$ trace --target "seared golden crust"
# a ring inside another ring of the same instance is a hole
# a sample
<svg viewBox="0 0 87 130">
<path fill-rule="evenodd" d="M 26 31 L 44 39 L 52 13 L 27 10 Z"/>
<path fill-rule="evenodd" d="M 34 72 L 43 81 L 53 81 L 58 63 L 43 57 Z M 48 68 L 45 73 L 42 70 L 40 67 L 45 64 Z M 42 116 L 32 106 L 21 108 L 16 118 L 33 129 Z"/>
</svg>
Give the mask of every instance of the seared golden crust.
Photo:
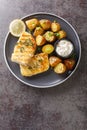
<svg viewBox="0 0 87 130">
<path fill-rule="evenodd" d="M 31 59 L 31 60 L 28 66 L 20 65 L 20 70 L 22 75 L 25 76 L 31 76 L 47 71 L 49 68 L 49 64 L 48 55 L 44 53 L 41 53 L 36 55 L 32 58 Z"/>
</svg>

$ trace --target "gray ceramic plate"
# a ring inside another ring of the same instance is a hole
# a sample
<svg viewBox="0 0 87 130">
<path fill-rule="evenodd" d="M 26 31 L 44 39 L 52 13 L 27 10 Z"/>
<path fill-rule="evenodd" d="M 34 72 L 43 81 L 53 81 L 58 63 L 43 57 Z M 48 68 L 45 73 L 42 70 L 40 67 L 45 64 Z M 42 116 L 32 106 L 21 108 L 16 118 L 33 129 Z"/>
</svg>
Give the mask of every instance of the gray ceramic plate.
<svg viewBox="0 0 87 130">
<path fill-rule="evenodd" d="M 11 62 L 10 57 L 11 59 L 11 55 L 13 51 L 13 49 L 15 44 L 18 39 L 14 37 L 9 33 L 7 35 L 4 46 L 4 55 L 6 63 L 10 71 L 18 80 L 27 85 L 39 88 L 45 88 L 55 86 L 60 84 L 67 80 L 75 71 L 79 63 L 81 55 L 81 47 L 79 38 L 75 30 L 67 21 L 60 17 L 53 14 L 43 13 L 34 13 L 36 14 L 32 14 L 28 16 L 26 16 L 21 20 L 25 21 L 32 18 L 44 19 L 48 19 L 52 21 L 56 20 L 57 21 L 60 23 L 62 28 L 67 32 L 67 36 L 73 43 L 75 48 L 76 58 L 76 63 L 75 68 L 71 71 L 67 73 L 60 75 L 57 74 L 52 71 L 54 70 L 49 69 L 48 71 L 41 74 L 39 74 L 35 76 L 30 77 L 28 78 L 21 76 L 19 66 L 18 64 Z"/>
</svg>

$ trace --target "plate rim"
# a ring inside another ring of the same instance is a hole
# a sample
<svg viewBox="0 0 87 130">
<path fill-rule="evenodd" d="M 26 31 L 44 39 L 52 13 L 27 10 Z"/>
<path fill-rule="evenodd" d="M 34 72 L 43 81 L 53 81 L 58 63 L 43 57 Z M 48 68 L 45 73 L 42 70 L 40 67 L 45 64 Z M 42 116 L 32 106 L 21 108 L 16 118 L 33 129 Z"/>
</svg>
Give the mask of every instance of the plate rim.
<svg viewBox="0 0 87 130">
<path fill-rule="evenodd" d="M 44 15 L 49 15 L 57 17 L 60 19 L 61 19 L 71 27 L 71 28 L 74 32 L 78 40 L 79 46 L 79 57 L 76 65 L 74 69 L 69 76 L 65 78 L 65 79 L 61 81 L 51 85 L 47 85 L 43 86 L 42 84 L 42 86 L 34 85 L 30 83 L 27 83 L 21 79 L 13 72 L 8 63 L 6 56 L 6 50 L 5 52 L 6 48 L 6 42 L 9 34 L 10 34 L 9 30 L 8 33 L 6 35 L 4 42 L 4 56 L 5 62 L 9 70 L 17 80 L 18 80 L 24 84 L 30 86 L 37 88 L 47 88 L 56 86 L 61 84 L 68 80 L 74 73 L 77 69 L 81 59 L 81 44 L 80 39 L 78 35 L 78 34 L 74 28 L 66 19 L 61 17 L 61 16 L 51 13 L 43 12 L 35 12 L 37 13 L 32 13 L 21 18 L 20 19 L 22 20 L 26 18 L 27 17 L 29 17 L 35 15 L 41 15 L 39 14 L 43 15 L 46 14 Z"/>
</svg>

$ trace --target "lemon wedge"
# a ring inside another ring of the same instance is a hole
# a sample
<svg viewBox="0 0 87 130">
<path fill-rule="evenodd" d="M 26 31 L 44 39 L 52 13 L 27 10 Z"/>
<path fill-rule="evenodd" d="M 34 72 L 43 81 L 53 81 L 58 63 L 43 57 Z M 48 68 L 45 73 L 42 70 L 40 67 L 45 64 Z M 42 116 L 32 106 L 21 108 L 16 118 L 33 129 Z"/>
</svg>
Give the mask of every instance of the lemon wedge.
<svg viewBox="0 0 87 130">
<path fill-rule="evenodd" d="M 9 30 L 12 35 L 16 37 L 20 37 L 20 36 L 26 29 L 26 27 L 23 21 L 19 19 L 16 19 L 14 20 L 10 23 Z"/>
</svg>

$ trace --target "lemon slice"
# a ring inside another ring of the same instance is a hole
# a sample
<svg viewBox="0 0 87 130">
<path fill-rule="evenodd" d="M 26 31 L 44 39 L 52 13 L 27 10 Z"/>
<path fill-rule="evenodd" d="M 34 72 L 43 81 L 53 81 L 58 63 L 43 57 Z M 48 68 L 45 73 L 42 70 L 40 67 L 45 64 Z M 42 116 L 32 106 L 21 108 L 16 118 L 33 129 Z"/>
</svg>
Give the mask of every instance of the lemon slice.
<svg viewBox="0 0 87 130">
<path fill-rule="evenodd" d="M 14 20 L 10 23 L 9 30 L 12 35 L 16 37 L 20 37 L 20 36 L 26 29 L 26 27 L 23 21 L 19 19 L 16 19 Z"/>
</svg>

